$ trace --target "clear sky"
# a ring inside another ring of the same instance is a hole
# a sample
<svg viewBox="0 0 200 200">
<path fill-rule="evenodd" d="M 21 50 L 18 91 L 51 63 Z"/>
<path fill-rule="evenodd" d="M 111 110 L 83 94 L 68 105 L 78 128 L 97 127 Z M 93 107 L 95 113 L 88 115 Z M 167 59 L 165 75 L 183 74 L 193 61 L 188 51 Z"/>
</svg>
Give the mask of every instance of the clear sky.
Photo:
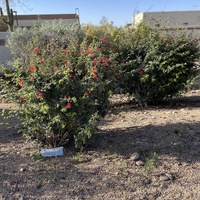
<svg viewBox="0 0 200 200">
<path fill-rule="evenodd" d="M 22 0 L 26 6 L 15 6 L 14 8 L 18 14 L 64 14 L 75 13 L 75 9 L 79 7 L 80 20 L 81 24 L 86 23 L 98 24 L 104 15 L 108 20 L 109 22 L 113 22 L 117 26 L 123 26 L 127 24 L 132 22 L 132 18 L 134 14 L 139 12 L 158 11 L 170 11 L 193 10 L 200 10 L 200 0 Z"/>
</svg>

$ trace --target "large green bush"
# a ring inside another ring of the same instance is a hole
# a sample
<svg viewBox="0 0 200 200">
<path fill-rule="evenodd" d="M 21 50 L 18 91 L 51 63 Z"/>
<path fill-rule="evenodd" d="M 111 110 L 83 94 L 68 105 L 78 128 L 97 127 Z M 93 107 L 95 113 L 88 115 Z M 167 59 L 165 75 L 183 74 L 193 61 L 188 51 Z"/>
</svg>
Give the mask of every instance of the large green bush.
<svg viewBox="0 0 200 200">
<path fill-rule="evenodd" d="M 126 43 L 123 45 L 120 53 L 118 59 L 122 61 L 122 72 L 124 76 L 121 81 L 122 87 L 130 94 L 136 97 L 140 101 L 155 104 L 164 99 L 175 95 L 184 90 L 191 79 L 196 75 L 195 62 L 199 57 L 199 48 L 197 40 L 187 36 L 184 31 L 176 35 L 166 33 L 162 35 L 159 30 L 151 28 L 144 24 L 141 24 L 137 29 L 127 34 Z"/>
<path fill-rule="evenodd" d="M 99 47 L 94 41 L 88 46 L 87 38 L 84 38 L 79 26 L 72 26 L 63 28 L 63 26 L 54 25 L 48 26 L 44 24 L 36 27 L 30 30 L 18 30 L 11 35 L 8 41 L 8 45 L 15 57 L 13 63 L 12 78 L 10 82 L 3 83 L 7 99 L 11 101 L 19 104 L 21 109 L 17 112 L 18 116 L 22 121 L 22 131 L 27 138 L 36 140 L 42 145 L 58 146 L 64 145 L 74 138 L 76 146 L 80 148 L 87 140 L 95 129 L 95 123 L 99 116 L 103 116 L 106 112 L 109 103 L 108 99 L 109 93 L 113 86 L 113 81 L 115 77 L 115 61 L 112 54 L 105 54 L 104 46 Z"/>
</svg>

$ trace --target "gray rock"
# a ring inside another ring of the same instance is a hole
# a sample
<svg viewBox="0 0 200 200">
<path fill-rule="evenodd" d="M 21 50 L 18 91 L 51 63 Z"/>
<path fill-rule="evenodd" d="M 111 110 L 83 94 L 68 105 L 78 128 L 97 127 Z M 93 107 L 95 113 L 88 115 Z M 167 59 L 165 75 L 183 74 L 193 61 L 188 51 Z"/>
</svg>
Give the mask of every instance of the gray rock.
<svg viewBox="0 0 200 200">
<path fill-rule="evenodd" d="M 159 181 L 169 181 L 171 179 L 167 176 L 163 175 L 161 175 L 159 179 L 161 180 Z"/>
<path fill-rule="evenodd" d="M 169 177 L 170 180 L 175 180 L 174 174 L 173 176 L 171 173 L 166 173 L 166 176 Z"/>
<path fill-rule="evenodd" d="M 23 172 L 27 170 L 24 168 L 20 168 L 20 172 Z"/>
<path fill-rule="evenodd" d="M 136 152 L 132 154 L 130 158 L 131 160 L 136 161 L 138 160 L 140 156 L 139 153 Z"/>
<path fill-rule="evenodd" d="M 143 161 L 139 160 L 137 162 L 136 160 L 136 165 L 139 166 L 144 166 L 145 164 Z"/>
</svg>

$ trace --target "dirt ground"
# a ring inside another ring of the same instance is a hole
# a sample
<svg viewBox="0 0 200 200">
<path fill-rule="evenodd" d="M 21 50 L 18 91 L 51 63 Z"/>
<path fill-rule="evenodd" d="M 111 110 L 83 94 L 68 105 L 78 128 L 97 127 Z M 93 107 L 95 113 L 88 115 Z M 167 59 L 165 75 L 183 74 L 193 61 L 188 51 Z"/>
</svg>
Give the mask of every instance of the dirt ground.
<svg viewBox="0 0 200 200">
<path fill-rule="evenodd" d="M 36 162 L 31 158 L 36 149 L 36 145 L 25 140 L 14 128 L 15 121 L 10 122 L 11 128 L 9 129 L 4 126 L 0 126 L 0 199 L 4 200 L 29 200 L 31 199 L 46 200 L 50 199 L 55 200 L 200 200 L 200 91 L 192 91 L 183 97 L 171 100 L 162 105 L 155 107 L 141 107 L 128 103 L 125 97 L 118 95 L 114 98 L 114 104 L 111 112 L 103 119 L 99 123 L 98 130 L 92 137 L 85 149 L 83 153 L 78 153 L 70 147 L 65 149 L 65 155 L 58 157 L 44 158 L 40 161 Z M 12 105 L 0 103 L 0 108 L 12 109 Z"/>
</svg>

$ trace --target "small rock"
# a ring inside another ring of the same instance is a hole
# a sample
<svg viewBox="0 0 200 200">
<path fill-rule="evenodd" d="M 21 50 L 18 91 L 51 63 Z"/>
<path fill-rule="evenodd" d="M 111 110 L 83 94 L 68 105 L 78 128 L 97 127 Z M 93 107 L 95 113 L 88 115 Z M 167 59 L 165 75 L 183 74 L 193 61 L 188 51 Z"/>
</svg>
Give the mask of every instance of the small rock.
<svg viewBox="0 0 200 200">
<path fill-rule="evenodd" d="M 5 156 L 4 155 L 0 153 L 0 158 L 4 158 Z"/>
<path fill-rule="evenodd" d="M 24 168 L 20 168 L 20 172 L 23 172 L 27 170 Z"/>
<path fill-rule="evenodd" d="M 151 183 L 151 180 L 149 179 L 144 179 L 143 183 L 146 185 L 147 185 Z"/>
<path fill-rule="evenodd" d="M 136 165 L 139 166 L 144 166 L 145 164 L 143 161 L 139 160 L 137 162 L 136 160 Z"/>
<path fill-rule="evenodd" d="M 132 154 L 130 158 L 131 160 L 136 161 L 138 160 L 140 156 L 139 153 L 136 152 Z"/>
<path fill-rule="evenodd" d="M 169 177 L 170 180 L 175 180 L 175 178 L 172 174 L 168 173 L 166 173 L 166 176 Z"/>
<path fill-rule="evenodd" d="M 169 181 L 171 179 L 167 176 L 163 175 L 162 176 L 161 175 L 159 179 L 161 180 L 159 181 Z"/>
</svg>

